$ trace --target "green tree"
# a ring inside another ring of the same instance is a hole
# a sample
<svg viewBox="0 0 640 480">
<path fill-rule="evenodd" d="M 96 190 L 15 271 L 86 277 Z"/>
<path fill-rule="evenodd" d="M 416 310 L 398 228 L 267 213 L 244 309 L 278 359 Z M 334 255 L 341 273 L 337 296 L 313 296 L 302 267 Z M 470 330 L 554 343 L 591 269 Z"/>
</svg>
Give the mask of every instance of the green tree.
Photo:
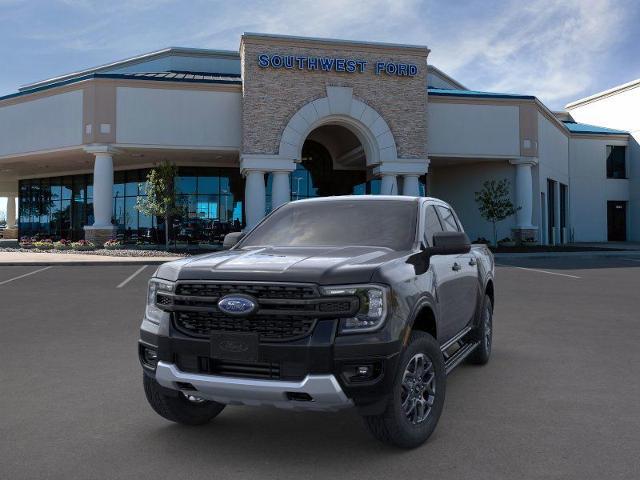
<svg viewBox="0 0 640 480">
<path fill-rule="evenodd" d="M 173 164 L 167 161 L 163 161 L 149 172 L 147 176 L 146 183 L 140 186 L 145 190 L 146 196 L 139 196 L 137 199 L 136 209 L 146 215 L 160 217 L 164 217 L 165 231 L 165 245 L 168 250 L 169 246 L 169 221 L 172 216 L 182 214 L 182 208 L 178 205 L 174 179 L 177 175 L 178 171 L 177 167 Z"/>
<path fill-rule="evenodd" d="M 521 207 L 515 207 L 511 201 L 509 182 L 506 178 L 499 181 L 492 180 L 483 182 L 483 187 L 479 192 L 475 192 L 475 200 L 478 206 L 481 216 L 492 223 L 494 245 L 497 245 L 497 223 L 515 214 Z"/>
</svg>

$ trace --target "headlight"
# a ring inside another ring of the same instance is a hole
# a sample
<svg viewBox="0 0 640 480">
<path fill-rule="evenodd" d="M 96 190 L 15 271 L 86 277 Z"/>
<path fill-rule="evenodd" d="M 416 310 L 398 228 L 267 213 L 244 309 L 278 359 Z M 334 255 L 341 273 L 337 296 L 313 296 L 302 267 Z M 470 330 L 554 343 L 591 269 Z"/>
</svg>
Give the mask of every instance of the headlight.
<svg viewBox="0 0 640 480">
<path fill-rule="evenodd" d="M 160 309 L 157 305 L 156 300 L 158 292 L 165 292 L 172 293 L 174 289 L 174 283 L 152 278 L 149 282 L 146 306 L 146 318 L 151 321 L 158 324 L 165 319 L 169 319 L 169 313 Z"/>
<path fill-rule="evenodd" d="M 351 296 L 356 295 L 359 299 L 359 309 L 354 317 L 341 319 L 340 324 L 339 333 L 353 333 L 368 332 L 379 329 L 385 321 L 389 299 L 389 288 L 379 285 L 351 285 L 353 286 L 326 287 L 321 290 L 324 295 L 337 296 Z"/>
</svg>

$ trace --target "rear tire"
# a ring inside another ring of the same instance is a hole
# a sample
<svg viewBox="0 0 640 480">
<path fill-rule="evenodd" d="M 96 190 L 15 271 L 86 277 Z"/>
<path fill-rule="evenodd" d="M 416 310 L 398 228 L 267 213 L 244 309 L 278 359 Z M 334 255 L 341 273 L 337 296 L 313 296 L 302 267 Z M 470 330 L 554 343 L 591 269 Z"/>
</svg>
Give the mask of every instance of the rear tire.
<svg viewBox="0 0 640 480">
<path fill-rule="evenodd" d="M 183 394 L 179 391 L 177 396 L 173 396 L 164 394 L 160 386 L 155 379 L 143 374 L 143 384 L 147 400 L 155 412 L 166 419 L 181 424 L 194 426 L 208 423 L 220 413 L 226 406 L 216 402 L 203 400 L 195 401 L 190 400 Z"/>
<path fill-rule="evenodd" d="M 478 320 L 477 334 L 476 339 L 480 342 L 478 346 L 468 357 L 468 362 L 472 364 L 481 365 L 488 363 L 490 357 L 492 344 L 493 322 L 492 323 L 493 313 L 493 307 L 491 299 L 488 295 L 485 295 L 479 321 Z"/>
<path fill-rule="evenodd" d="M 380 415 L 364 417 L 365 424 L 372 435 L 382 442 L 402 448 L 416 448 L 427 440 L 435 429 L 442 411 L 445 399 L 446 377 L 443 356 L 438 343 L 432 336 L 420 331 L 414 331 L 401 358 L 391 397 L 385 411 Z"/>
</svg>

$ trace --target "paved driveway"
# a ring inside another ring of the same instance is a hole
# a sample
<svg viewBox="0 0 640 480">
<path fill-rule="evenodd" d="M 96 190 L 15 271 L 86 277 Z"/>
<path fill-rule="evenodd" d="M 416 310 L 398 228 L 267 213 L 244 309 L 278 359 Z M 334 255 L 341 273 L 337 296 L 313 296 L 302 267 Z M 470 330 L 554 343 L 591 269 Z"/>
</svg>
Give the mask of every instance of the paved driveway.
<svg viewBox="0 0 640 480">
<path fill-rule="evenodd" d="M 263 479 L 304 478 L 381 478 L 520 479 L 525 478 L 628 479 L 640 477 L 640 261 L 621 258 L 501 261 L 498 273 L 493 360 L 485 367 L 462 366 L 449 377 L 445 410 L 435 434 L 425 446 L 409 452 L 383 446 L 370 438 L 354 411 L 331 414 L 230 407 L 208 427 L 188 428 L 168 423 L 148 408 L 141 386 L 141 374 L 136 355 L 136 334 L 143 307 L 146 284 L 155 267 L 107 266 L 0 267 L 0 479 L 258 478 Z"/>
</svg>

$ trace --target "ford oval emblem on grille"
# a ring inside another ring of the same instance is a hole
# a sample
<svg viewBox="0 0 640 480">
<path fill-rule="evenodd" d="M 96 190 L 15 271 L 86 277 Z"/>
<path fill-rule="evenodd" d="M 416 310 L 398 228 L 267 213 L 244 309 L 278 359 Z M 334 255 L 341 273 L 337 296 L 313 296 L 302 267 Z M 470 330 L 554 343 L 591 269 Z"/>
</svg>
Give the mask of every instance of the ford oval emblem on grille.
<svg viewBox="0 0 640 480">
<path fill-rule="evenodd" d="M 217 306 L 220 311 L 229 315 L 238 316 L 247 316 L 254 312 L 258 306 L 257 302 L 252 297 L 237 295 L 228 295 L 221 298 L 218 302 Z"/>
</svg>

